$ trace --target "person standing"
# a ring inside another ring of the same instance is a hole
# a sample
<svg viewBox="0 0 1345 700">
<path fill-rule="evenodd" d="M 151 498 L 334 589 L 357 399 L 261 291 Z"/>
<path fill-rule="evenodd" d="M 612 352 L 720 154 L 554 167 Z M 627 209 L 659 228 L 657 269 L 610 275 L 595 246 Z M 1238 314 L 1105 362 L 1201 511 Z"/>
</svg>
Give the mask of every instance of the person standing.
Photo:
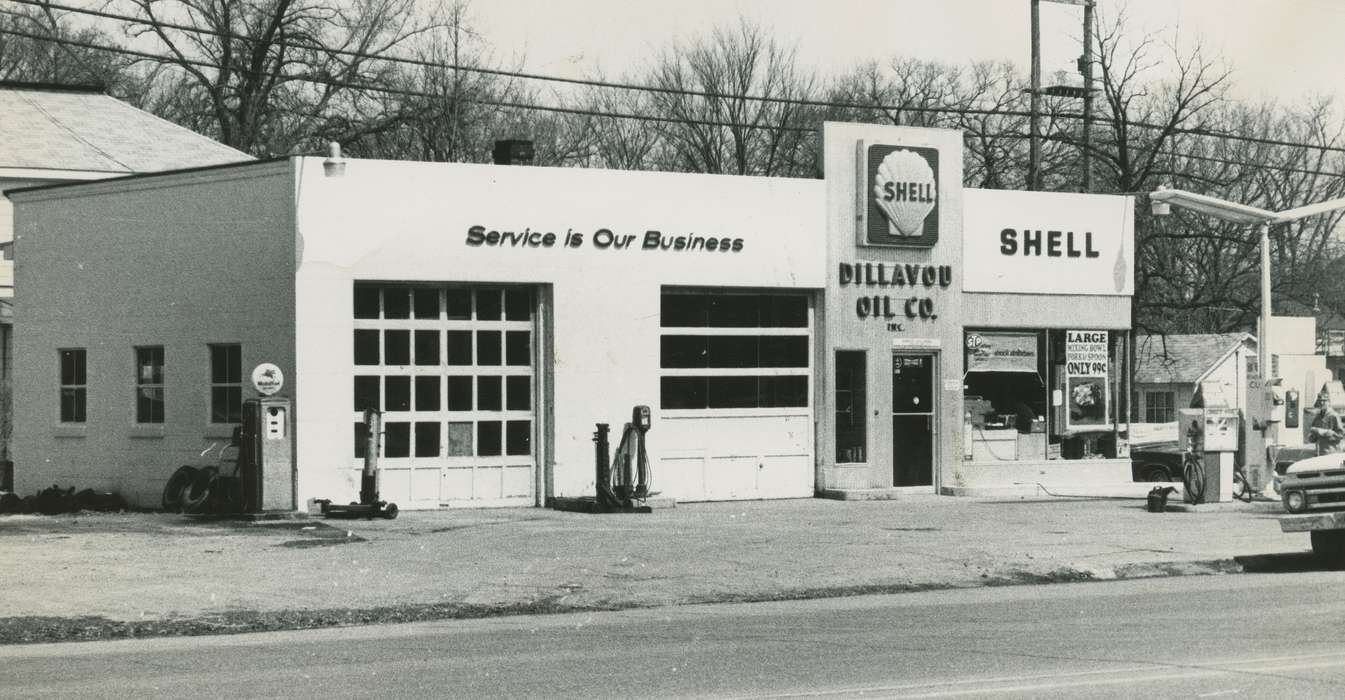
<svg viewBox="0 0 1345 700">
<path fill-rule="evenodd" d="M 1309 437 L 1317 445 L 1317 455 L 1329 454 L 1340 451 L 1341 440 L 1345 438 L 1345 427 L 1340 416 L 1327 401 L 1321 401 L 1319 411 L 1310 428 Z"/>
</svg>

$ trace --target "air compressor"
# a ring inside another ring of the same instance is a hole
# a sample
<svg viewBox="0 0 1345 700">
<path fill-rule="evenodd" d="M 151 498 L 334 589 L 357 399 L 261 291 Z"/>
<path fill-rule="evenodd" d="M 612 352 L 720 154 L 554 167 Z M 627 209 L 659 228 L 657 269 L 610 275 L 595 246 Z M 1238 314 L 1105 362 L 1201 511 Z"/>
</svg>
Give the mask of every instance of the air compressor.
<svg viewBox="0 0 1345 700">
<path fill-rule="evenodd" d="M 651 473 L 646 446 L 646 435 L 651 427 L 651 414 L 649 406 L 637 405 L 632 410 L 631 421 L 625 424 L 622 437 L 615 453 L 609 461 L 608 424 L 598 422 L 594 437 L 595 452 L 597 507 L 604 512 L 653 512 L 644 502 L 656 493 L 651 490 Z"/>
</svg>

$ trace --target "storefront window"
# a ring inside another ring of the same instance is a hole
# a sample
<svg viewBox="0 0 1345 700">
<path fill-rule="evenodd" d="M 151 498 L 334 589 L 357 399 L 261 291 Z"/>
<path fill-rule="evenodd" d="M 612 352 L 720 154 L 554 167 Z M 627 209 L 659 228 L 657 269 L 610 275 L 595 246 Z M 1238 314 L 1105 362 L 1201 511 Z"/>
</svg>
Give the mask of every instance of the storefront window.
<svg viewBox="0 0 1345 700">
<path fill-rule="evenodd" d="M 965 334 L 964 408 L 964 457 L 973 462 L 1025 461 L 1115 458 L 1118 436 L 1128 427 L 1116 417 L 1124 415 L 1120 403 L 1125 388 L 1122 378 L 1123 333 L 1101 330 L 973 329 Z"/>
<path fill-rule="evenodd" d="M 866 353 L 862 351 L 836 351 L 835 407 L 836 439 L 836 462 L 841 463 L 865 462 L 866 440 Z"/>
</svg>

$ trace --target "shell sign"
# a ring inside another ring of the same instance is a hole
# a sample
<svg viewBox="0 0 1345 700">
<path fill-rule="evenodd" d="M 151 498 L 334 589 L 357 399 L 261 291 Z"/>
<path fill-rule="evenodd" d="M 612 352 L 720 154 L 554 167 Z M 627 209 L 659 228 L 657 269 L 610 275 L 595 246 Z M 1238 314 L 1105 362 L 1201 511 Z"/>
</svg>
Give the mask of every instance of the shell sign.
<svg viewBox="0 0 1345 700">
<path fill-rule="evenodd" d="M 860 188 L 862 218 L 861 245 L 878 246 L 933 247 L 939 238 L 939 154 L 938 149 L 871 144 L 861 144 L 865 187 Z"/>
</svg>

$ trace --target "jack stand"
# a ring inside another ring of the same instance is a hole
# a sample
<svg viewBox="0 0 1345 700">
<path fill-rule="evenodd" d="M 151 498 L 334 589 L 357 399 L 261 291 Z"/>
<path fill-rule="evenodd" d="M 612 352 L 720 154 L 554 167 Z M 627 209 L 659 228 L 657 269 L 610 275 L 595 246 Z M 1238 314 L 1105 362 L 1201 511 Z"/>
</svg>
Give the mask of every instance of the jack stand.
<svg viewBox="0 0 1345 700">
<path fill-rule="evenodd" d="M 365 456 L 361 482 L 360 502 L 346 505 L 333 505 L 329 499 L 320 499 L 313 501 L 320 506 L 321 514 L 325 517 L 354 519 L 359 518 L 371 519 L 377 517 L 394 520 L 398 514 L 398 508 L 395 503 L 389 503 L 379 499 L 378 480 L 379 472 L 377 464 L 381 443 L 381 415 L 377 410 L 365 409 L 365 424 L 367 428 Z"/>
</svg>

